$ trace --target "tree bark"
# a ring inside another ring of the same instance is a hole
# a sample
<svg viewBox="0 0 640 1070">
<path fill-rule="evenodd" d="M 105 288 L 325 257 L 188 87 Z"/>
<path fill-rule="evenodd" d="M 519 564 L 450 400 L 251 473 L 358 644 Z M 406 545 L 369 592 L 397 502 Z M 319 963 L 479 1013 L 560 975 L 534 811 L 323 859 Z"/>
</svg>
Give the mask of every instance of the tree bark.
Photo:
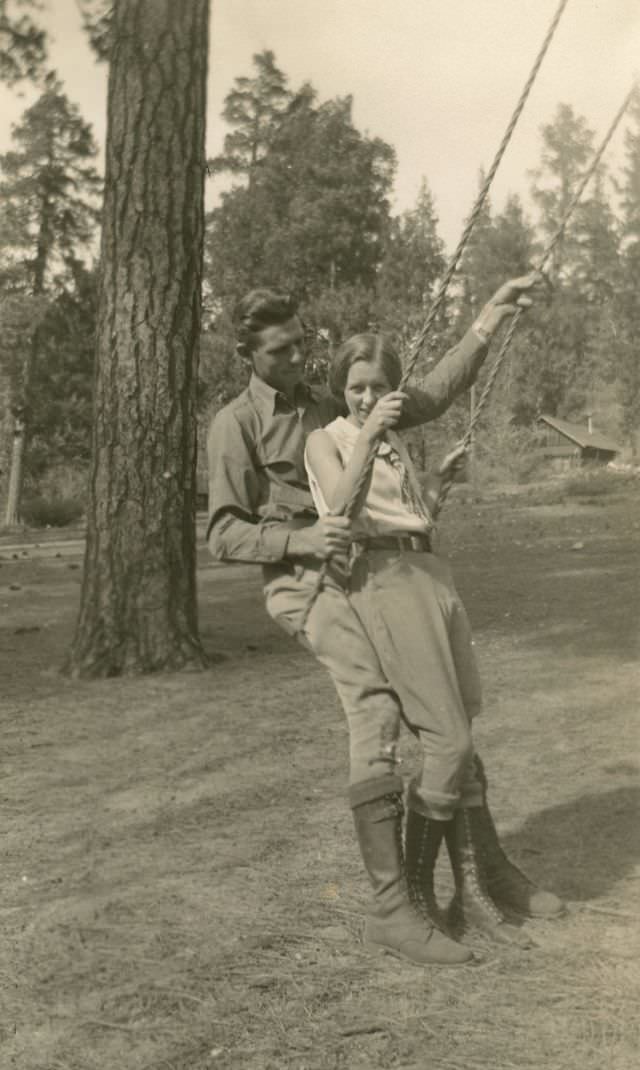
<svg viewBox="0 0 640 1070">
<path fill-rule="evenodd" d="M 66 669 L 76 676 L 106 676 L 203 665 L 205 661 L 198 634 L 195 573 L 196 389 L 200 324 L 204 202 L 206 90 L 209 0 L 115 0 L 109 89 L 92 462 L 87 513 L 87 539 L 79 618 Z"/>
<path fill-rule="evenodd" d="M 14 421 L 10 459 L 9 476 L 6 501 L 5 524 L 8 528 L 18 526 L 20 519 L 20 504 L 23 470 L 23 463 L 25 447 L 25 424 L 20 414 L 14 414 Z"/>
<path fill-rule="evenodd" d="M 12 527 L 19 525 L 21 518 L 25 465 L 25 457 L 29 439 L 30 393 L 34 369 L 37 361 L 40 342 L 40 332 L 37 322 L 27 346 L 19 384 L 17 388 L 18 400 L 13 403 L 13 425 L 5 519 L 5 526 Z M 33 294 L 34 298 L 41 298 L 44 293 L 46 271 L 51 251 L 52 242 L 51 227 L 51 206 L 46 196 L 41 205 L 34 263 Z M 34 310 L 38 317 L 42 314 L 41 308 L 35 303 Z"/>
<path fill-rule="evenodd" d="M 13 422 L 5 519 L 5 526 L 14 527 L 20 525 L 23 491 L 25 460 L 29 429 L 29 406 L 31 382 L 39 343 L 39 329 L 37 325 L 28 344 L 16 397 L 11 407 Z M 42 294 L 42 285 L 38 291 Z"/>
</svg>

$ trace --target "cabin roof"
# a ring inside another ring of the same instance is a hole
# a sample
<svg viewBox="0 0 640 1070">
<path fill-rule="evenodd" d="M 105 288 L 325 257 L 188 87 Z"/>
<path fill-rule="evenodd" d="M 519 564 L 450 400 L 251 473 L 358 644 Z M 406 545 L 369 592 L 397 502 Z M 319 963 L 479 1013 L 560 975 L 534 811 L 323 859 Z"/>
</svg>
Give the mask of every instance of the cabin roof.
<svg viewBox="0 0 640 1070">
<path fill-rule="evenodd" d="M 543 422 L 563 436 L 583 449 L 591 448 L 596 450 L 614 453 L 620 452 L 621 447 L 610 438 L 598 431 L 589 432 L 586 428 L 555 417 L 543 414 L 538 418 Z"/>
</svg>

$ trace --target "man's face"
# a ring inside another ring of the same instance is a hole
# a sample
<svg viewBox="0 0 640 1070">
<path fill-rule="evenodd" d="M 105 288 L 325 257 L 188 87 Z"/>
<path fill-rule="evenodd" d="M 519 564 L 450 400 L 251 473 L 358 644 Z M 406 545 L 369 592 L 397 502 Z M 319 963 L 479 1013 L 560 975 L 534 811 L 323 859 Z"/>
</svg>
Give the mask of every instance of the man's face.
<svg viewBox="0 0 640 1070">
<path fill-rule="evenodd" d="M 284 323 L 265 327 L 258 333 L 256 345 L 251 354 L 251 360 L 255 374 L 274 389 L 292 398 L 297 384 L 302 381 L 305 368 L 305 357 L 303 345 L 304 333 L 299 317 L 295 316 Z"/>
</svg>

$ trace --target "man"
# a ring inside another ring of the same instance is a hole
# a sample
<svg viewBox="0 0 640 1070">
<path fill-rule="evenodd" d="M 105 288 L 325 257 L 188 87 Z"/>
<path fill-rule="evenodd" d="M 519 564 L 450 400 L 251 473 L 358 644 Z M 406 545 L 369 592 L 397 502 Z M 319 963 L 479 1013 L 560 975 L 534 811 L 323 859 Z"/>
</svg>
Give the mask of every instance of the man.
<svg viewBox="0 0 640 1070">
<path fill-rule="evenodd" d="M 342 515 L 318 518 L 311 499 L 304 462 L 305 437 L 339 415 L 335 400 L 319 396 L 304 383 L 304 330 L 293 298 L 264 289 L 251 291 L 236 307 L 237 351 L 253 372 L 248 387 L 213 419 L 208 440 L 210 518 L 207 537 L 212 554 L 220 560 L 259 563 L 263 566 L 267 612 L 292 635 L 300 635 L 310 597 L 309 575 L 316 576 L 318 563 L 350 551 L 350 521 Z M 433 875 L 438 847 L 413 834 L 420 815 L 409 810 L 412 821 L 404 858 L 401 845 L 402 781 L 396 770 L 395 753 L 402 710 L 360 622 L 338 582 L 330 580 L 305 624 L 303 639 L 331 675 L 349 723 L 351 765 L 349 795 L 363 859 L 374 889 L 375 909 L 365 925 L 365 941 L 418 964 L 461 963 L 471 958 L 467 950 L 440 933 L 434 923 Z M 524 945 L 518 930 L 507 923 L 497 904 L 519 913 L 548 917 L 562 913 L 562 903 L 550 893 L 539 891 L 502 853 L 486 802 L 486 779 L 481 765 L 477 766 L 481 804 L 468 837 L 457 852 L 464 865 L 458 868 L 456 914 L 496 939 Z M 488 302 L 474 325 L 417 387 L 407 389 L 399 430 L 435 419 L 475 380 L 495 329 L 519 307 L 528 305 L 535 275 L 506 282 Z"/>
</svg>

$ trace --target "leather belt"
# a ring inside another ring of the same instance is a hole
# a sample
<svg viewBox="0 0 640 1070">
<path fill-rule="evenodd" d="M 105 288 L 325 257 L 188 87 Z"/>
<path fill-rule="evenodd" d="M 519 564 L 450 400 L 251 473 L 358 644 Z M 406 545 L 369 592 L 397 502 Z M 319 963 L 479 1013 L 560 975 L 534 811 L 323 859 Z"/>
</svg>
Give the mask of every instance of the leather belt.
<svg viewBox="0 0 640 1070">
<path fill-rule="evenodd" d="M 388 550 L 404 552 L 430 552 L 431 548 L 429 536 L 421 533 L 411 534 L 406 533 L 397 535 L 365 536 L 354 539 L 354 544 L 364 552 L 368 550 Z"/>
</svg>

